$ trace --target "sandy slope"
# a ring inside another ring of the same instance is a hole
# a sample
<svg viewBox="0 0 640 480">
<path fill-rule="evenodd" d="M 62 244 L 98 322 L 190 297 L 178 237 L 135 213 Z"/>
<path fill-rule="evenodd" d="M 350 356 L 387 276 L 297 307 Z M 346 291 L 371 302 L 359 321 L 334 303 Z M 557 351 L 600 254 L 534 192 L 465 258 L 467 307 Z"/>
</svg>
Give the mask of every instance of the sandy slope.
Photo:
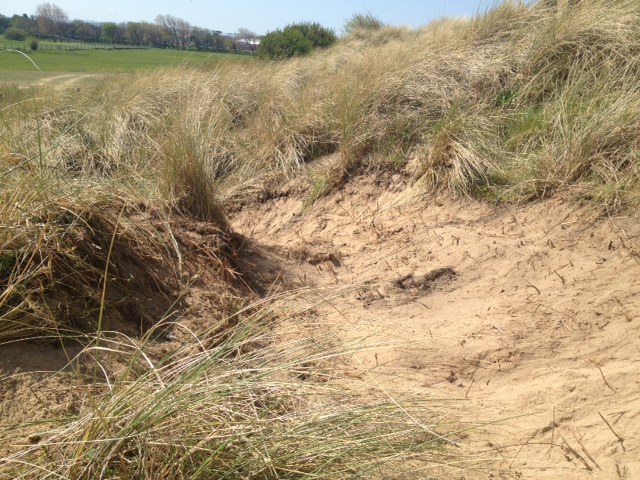
<svg viewBox="0 0 640 480">
<path fill-rule="evenodd" d="M 345 326 L 346 335 L 368 334 L 377 340 L 402 340 L 402 347 L 378 349 L 359 354 L 361 376 L 391 392 L 457 399 L 466 420 L 498 423 L 480 426 L 469 438 L 469 445 L 483 456 L 496 459 L 487 478 L 640 478 L 640 223 L 632 217 L 603 218 L 575 205 L 552 199 L 518 207 L 494 207 L 470 201 L 440 203 L 415 197 L 401 185 L 389 190 L 369 179 L 351 183 L 344 191 L 319 201 L 312 209 L 304 210 L 302 199 L 294 195 L 251 206 L 235 215 L 234 228 L 256 242 L 256 269 L 265 279 L 291 287 L 307 286 L 320 288 L 310 296 L 342 287 L 348 293 L 319 307 L 326 322 Z"/>
</svg>

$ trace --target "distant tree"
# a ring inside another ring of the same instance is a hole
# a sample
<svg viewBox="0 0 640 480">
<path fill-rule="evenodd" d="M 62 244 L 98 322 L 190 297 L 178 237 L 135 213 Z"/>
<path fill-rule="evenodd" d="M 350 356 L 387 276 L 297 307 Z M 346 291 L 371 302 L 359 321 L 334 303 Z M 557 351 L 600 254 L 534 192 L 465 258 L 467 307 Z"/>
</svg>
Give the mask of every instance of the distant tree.
<svg viewBox="0 0 640 480">
<path fill-rule="evenodd" d="M 306 23 L 290 24 L 281 30 L 279 29 L 269 33 L 263 37 L 257 50 L 257 55 L 263 58 L 278 59 L 287 58 L 298 55 L 303 55 L 308 53 L 314 48 L 325 48 L 335 43 L 336 39 L 335 33 L 331 30 L 324 27 L 317 23 Z"/>
<path fill-rule="evenodd" d="M 223 36 L 221 31 L 212 31 L 211 33 L 212 37 L 211 42 L 212 40 L 212 48 L 213 48 L 217 50 L 227 50 L 226 37 Z"/>
<path fill-rule="evenodd" d="M 237 52 L 237 47 L 236 42 L 234 42 L 232 38 L 230 38 L 227 36 L 221 38 L 223 38 L 223 49 L 227 51 Z"/>
<path fill-rule="evenodd" d="M 80 20 L 74 20 L 69 27 L 70 32 L 70 36 L 85 41 L 91 41 L 96 42 L 100 40 L 102 34 L 101 27 L 95 24 Z"/>
<path fill-rule="evenodd" d="M 39 30 L 41 34 L 56 37 L 61 41 L 68 21 L 68 16 L 61 8 L 54 4 L 48 3 L 38 4 L 36 8 L 36 17 Z"/>
<path fill-rule="evenodd" d="M 139 46 L 143 45 L 145 42 L 145 26 L 143 22 L 127 22 L 124 32 L 125 38 L 129 43 Z"/>
<path fill-rule="evenodd" d="M 223 47 L 221 36 L 221 32 L 197 27 L 193 27 L 191 34 L 191 41 L 194 47 L 199 50 L 212 50 L 216 49 L 221 50 Z"/>
<path fill-rule="evenodd" d="M 37 23 L 34 17 L 30 17 L 26 14 L 21 15 L 12 15 L 11 22 L 10 26 L 16 28 L 23 30 L 31 34 L 37 33 L 38 28 Z"/>
<path fill-rule="evenodd" d="M 19 41 L 24 41 L 28 35 L 26 31 L 18 28 L 13 27 L 9 27 L 4 33 L 5 38 L 12 40 Z"/>
<path fill-rule="evenodd" d="M 106 22 L 102 24 L 102 39 L 108 43 L 113 45 L 115 42 L 117 30 L 117 25 L 112 22 Z"/>
<path fill-rule="evenodd" d="M 238 38 L 246 48 L 250 50 L 252 54 L 255 54 L 258 44 L 258 37 L 256 33 L 246 28 L 238 28 Z"/>
<path fill-rule="evenodd" d="M 156 24 L 146 22 L 142 22 L 145 30 L 145 44 L 150 45 L 157 47 L 163 47 L 165 42 L 164 32 L 163 28 Z"/>
<path fill-rule="evenodd" d="M 309 53 L 313 48 L 311 41 L 305 38 L 301 32 L 294 30 L 278 30 L 267 33 L 262 39 L 259 47 L 257 51 L 258 55 L 262 58 L 277 59 L 282 59 Z"/>
<path fill-rule="evenodd" d="M 11 24 L 11 18 L 0 14 L 0 33 L 3 33 Z"/>
<path fill-rule="evenodd" d="M 193 27 L 191 31 L 191 35 L 190 40 L 194 47 L 198 50 L 205 50 L 209 48 L 208 43 L 208 39 L 209 31 L 206 29 L 197 27 Z"/>
<path fill-rule="evenodd" d="M 118 28 L 118 32 L 122 27 L 122 34 L 124 42 L 140 46 L 144 45 L 151 46 L 162 46 L 164 41 L 162 28 L 156 24 L 142 21 L 140 22 L 129 22 L 124 25 L 121 24 Z"/>
<path fill-rule="evenodd" d="M 162 27 L 176 48 L 186 49 L 189 43 L 191 34 L 191 26 L 187 21 L 170 15 L 158 15 L 156 18 L 156 23 Z"/>
<path fill-rule="evenodd" d="M 119 22 L 116 27 L 115 42 L 116 43 L 122 44 L 126 43 L 125 31 L 126 27 L 126 23 L 124 22 Z"/>
<path fill-rule="evenodd" d="M 83 29 L 85 22 L 76 19 L 70 22 L 68 26 L 67 32 L 69 37 L 76 39 L 84 39 Z"/>
</svg>

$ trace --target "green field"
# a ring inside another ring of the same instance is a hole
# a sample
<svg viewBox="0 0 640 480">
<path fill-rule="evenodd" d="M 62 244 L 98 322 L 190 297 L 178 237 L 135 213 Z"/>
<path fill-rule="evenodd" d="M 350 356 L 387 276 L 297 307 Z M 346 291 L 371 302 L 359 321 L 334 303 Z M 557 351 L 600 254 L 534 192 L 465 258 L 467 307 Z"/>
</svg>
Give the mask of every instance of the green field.
<svg viewBox="0 0 640 480">
<path fill-rule="evenodd" d="M 161 67 L 182 66 L 211 68 L 224 60 L 242 62 L 253 61 L 250 57 L 237 55 L 203 52 L 157 49 L 133 49 L 129 50 L 73 50 L 67 51 L 41 50 L 24 54 L 8 50 L 0 51 L 0 83 L 18 83 L 22 85 L 35 83 L 60 74 L 79 74 L 79 77 L 86 77 L 88 73 L 100 76 L 105 74 L 131 72 L 139 70 Z M 32 59 L 32 63 L 25 55 Z"/>
</svg>

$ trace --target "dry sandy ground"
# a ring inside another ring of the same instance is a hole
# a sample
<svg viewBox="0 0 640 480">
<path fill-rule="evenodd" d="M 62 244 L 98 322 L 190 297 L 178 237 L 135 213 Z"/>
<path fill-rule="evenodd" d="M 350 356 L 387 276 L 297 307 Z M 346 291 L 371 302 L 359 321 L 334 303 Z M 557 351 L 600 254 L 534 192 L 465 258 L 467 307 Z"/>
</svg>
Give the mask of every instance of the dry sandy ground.
<svg viewBox="0 0 640 480">
<path fill-rule="evenodd" d="M 55 74 L 41 79 L 33 84 L 39 86 L 50 86 L 62 89 L 67 89 L 71 87 L 77 87 L 84 86 L 89 82 L 101 77 L 99 74 L 77 73 L 71 73 L 69 74 Z"/>
<path fill-rule="evenodd" d="M 346 335 L 369 335 L 373 341 L 401 341 L 400 347 L 385 346 L 359 354 L 359 376 L 392 395 L 404 394 L 455 400 L 452 404 L 463 406 L 458 415 L 476 425 L 467 442 L 477 455 L 496 460 L 482 478 L 589 479 L 640 479 L 640 223 L 635 218 L 598 216 L 584 207 L 554 199 L 516 207 L 495 207 L 470 201 L 436 201 L 417 197 L 396 178 L 397 187 L 389 189 L 370 179 L 350 183 L 345 190 L 304 209 L 302 199 L 292 194 L 236 213 L 233 227 L 254 241 L 256 272 L 284 287 L 312 287 L 311 300 L 340 290 L 346 293 L 319 306 L 325 324 L 342 325 Z"/>
<path fill-rule="evenodd" d="M 101 78 L 105 76 L 104 74 L 84 73 L 79 72 L 69 73 L 43 72 L 34 70 L 30 71 L 0 71 L 0 82 L 12 85 L 17 85 L 21 88 L 35 87 L 33 86 L 52 88 L 63 90 L 83 88 L 93 85 Z"/>
</svg>

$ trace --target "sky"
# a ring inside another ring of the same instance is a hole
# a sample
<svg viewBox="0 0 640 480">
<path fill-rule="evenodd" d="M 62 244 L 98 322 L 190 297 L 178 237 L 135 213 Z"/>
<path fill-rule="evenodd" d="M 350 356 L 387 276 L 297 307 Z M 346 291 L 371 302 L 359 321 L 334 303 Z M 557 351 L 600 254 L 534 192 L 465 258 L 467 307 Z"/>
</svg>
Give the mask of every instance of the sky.
<svg viewBox="0 0 640 480">
<path fill-rule="evenodd" d="M 169 14 L 183 19 L 195 26 L 231 33 L 245 27 L 260 35 L 297 21 L 313 21 L 335 30 L 339 35 L 345 22 L 355 13 L 371 13 L 387 24 L 419 27 L 434 19 L 445 16 L 454 17 L 470 17 L 496 4 L 494 0 L 313 0 L 108 0 L 47 0 L 63 9 L 71 19 L 104 22 L 146 21 L 153 22 L 156 16 Z M 0 13 L 7 16 L 25 13 L 33 16 L 38 5 L 44 0 L 0 0 Z"/>
</svg>

